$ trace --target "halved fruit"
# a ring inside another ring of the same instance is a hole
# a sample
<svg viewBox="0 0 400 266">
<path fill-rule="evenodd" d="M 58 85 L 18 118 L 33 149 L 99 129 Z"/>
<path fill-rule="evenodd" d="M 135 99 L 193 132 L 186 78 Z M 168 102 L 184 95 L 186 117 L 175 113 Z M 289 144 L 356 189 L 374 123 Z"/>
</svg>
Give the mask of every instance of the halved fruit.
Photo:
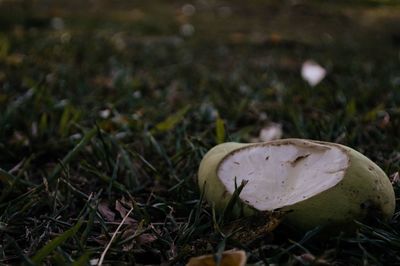
<svg viewBox="0 0 400 266">
<path fill-rule="evenodd" d="M 244 213 L 248 215 L 256 211 L 272 211 L 276 210 L 289 211 L 285 221 L 301 229 L 310 229 L 317 226 L 350 225 L 354 220 L 363 221 L 373 216 L 378 216 L 383 219 L 388 219 L 393 215 L 395 207 L 395 198 L 393 188 L 386 174 L 372 161 L 360 153 L 348 147 L 339 144 L 299 139 L 285 139 L 261 143 L 244 144 L 236 143 L 224 143 L 213 148 L 205 155 L 199 167 L 198 178 L 200 189 L 205 189 L 204 193 L 208 201 L 213 202 L 217 210 L 222 211 L 226 206 L 237 185 L 246 180 L 245 185 L 239 196 L 244 206 Z M 236 209 L 236 215 L 240 215 L 240 210 Z"/>
</svg>

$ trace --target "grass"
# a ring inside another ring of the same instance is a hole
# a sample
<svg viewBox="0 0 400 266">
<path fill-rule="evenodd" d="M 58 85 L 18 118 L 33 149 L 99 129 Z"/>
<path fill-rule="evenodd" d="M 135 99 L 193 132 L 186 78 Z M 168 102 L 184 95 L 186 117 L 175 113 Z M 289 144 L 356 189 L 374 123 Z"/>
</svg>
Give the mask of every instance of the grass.
<svg viewBox="0 0 400 266">
<path fill-rule="evenodd" d="M 73 1 L 67 5 L 39 1 L 31 6 L 12 1 L 2 1 L 0 7 L 0 264 L 54 264 L 84 265 L 97 263 L 105 250 L 104 264 L 185 264 L 191 256 L 221 252 L 235 247 L 246 250 L 251 264 L 395 265 L 400 263 L 400 217 L 398 208 L 391 222 L 378 221 L 373 225 L 360 224 L 359 230 L 351 236 L 339 234 L 321 242 L 318 229 L 307 232 L 291 232 L 283 225 L 267 235 L 242 243 L 224 231 L 224 220 L 204 201 L 196 183 L 196 173 L 200 160 L 207 150 L 223 141 L 251 141 L 268 122 L 281 123 L 285 137 L 296 137 L 338 142 L 355 148 L 370 157 L 390 176 L 400 170 L 400 108 L 399 31 L 399 5 L 394 1 L 345 1 L 327 4 L 320 1 L 298 2 L 251 1 L 251 3 L 210 1 L 193 2 L 197 12 L 186 16 L 181 11 L 184 1 L 140 1 L 135 4 L 125 1 L 98 1 L 89 5 Z M 329 74 L 321 84 L 312 88 L 300 78 L 299 69 L 305 59 L 314 59 L 326 68 Z M 195 27 L 191 34 L 181 32 L 185 24 Z M 53 17 L 61 17 L 63 24 L 56 29 L 49 26 L 57 24 Z M 394 187 L 398 199 L 400 184 L 395 182 Z"/>
</svg>

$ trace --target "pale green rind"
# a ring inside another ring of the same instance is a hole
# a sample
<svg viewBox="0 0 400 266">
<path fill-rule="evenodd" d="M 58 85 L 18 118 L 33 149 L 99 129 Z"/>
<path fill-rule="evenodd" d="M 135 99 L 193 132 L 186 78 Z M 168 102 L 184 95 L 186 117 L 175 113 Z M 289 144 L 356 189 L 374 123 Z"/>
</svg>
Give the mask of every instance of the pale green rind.
<svg viewBox="0 0 400 266">
<path fill-rule="evenodd" d="M 218 168 L 222 160 L 231 153 L 245 147 L 252 145 L 273 145 L 292 144 L 301 146 L 314 145 L 331 145 L 343 149 L 349 157 L 349 166 L 342 181 L 333 187 L 315 196 L 291 206 L 284 207 L 283 210 L 292 210 L 287 216 L 286 221 L 297 228 L 306 230 L 320 225 L 324 226 L 348 224 L 355 220 L 363 221 L 373 216 L 378 216 L 384 219 L 389 219 L 394 214 L 395 204 L 395 197 L 393 188 L 386 174 L 374 163 L 369 159 L 360 153 L 348 147 L 339 144 L 297 139 L 285 139 L 262 143 L 243 144 L 239 143 L 226 143 L 216 146 L 207 153 L 200 164 L 198 179 L 201 190 L 205 181 L 205 195 L 208 201 L 214 203 L 217 210 L 222 211 L 229 200 L 230 196 L 225 187 L 219 179 L 217 175 Z"/>
<path fill-rule="evenodd" d="M 213 203 L 217 211 L 222 211 L 225 207 L 229 201 L 231 195 L 227 191 L 222 183 L 217 176 L 217 169 L 219 165 L 223 158 L 231 152 L 249 144 L 244 144 L 231 142 L 227 142 L 216 146 L 209 150 L 203 158 L 200 164 L 198 174 L 198 183 L 201 191 L 205 189 L 204 193 L 206 198 L 208 202 Z"/>
<path fill-rule="evenodd" d="M 373 216 L 388 220 L 393 216 L 395 209 L 395 196 L 393 188 L 387 176 L 382 169 L 369 159 L 360 153 L 348 147 L 341 145 L 329 143 L 317 142 L 318 143 L 328 145 L 335 145 L 343 149 L 348 153 L 350 160 L 349 166 L 343 179 L 335 186 L 309 199 L 291 206 L 285 207 L 286 210 L 294 210 L 287 217 L 287 221 L 298 228 L 305 229 L 310 229 L 319 225 L 323 226 L 336 225 L 350 225 L 354 220 L 363 221 L 373 218 Z"/>
</svg>

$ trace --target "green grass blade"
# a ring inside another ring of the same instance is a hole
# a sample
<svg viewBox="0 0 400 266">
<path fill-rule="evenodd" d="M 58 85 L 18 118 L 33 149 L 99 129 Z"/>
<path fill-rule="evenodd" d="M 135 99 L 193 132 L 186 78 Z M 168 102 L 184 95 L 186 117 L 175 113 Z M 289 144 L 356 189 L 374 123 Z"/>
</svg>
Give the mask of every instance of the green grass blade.
<svg viewBox="0 0 400 266">
<path fill-rule="evenodd" d="M 223 223 L 225 219 L 230 217 L 234 211 L 235 208 L 241 204 L 239 196 L 244 187 L 247 183 L 246 181 L 242 181 L 239 187 L 237 187 L 236 180 L 236 176 L 235 179 L 235 190 L 230 199 L 222 214 L 220 218 L 220 223 Z"/>
<path fill-rule="evenodd" d="M 85 134 L 85 135 L 79 143 L 64 157 L 61 164 L 58 164 L 48 178 L 49 181 L 51 181 L 56 177 L 57 177 L 62 170 L 63 169 L 62 165 L 67 165 L 90 141 L 96 134 L 98 129 L 97 128 L 93 128 Z"/>
<path fill-rule="evenodd" d="M 72 107 L 71 107 L 67 105 L 64 110 L 61 117 L 59 127 L 59 132 L 60 136 L 65 137 L 67 134 L 68 128 L 68 124 L 70 121 L 70 119 L 72 111 Z"/>
<path fill-rule="evenodd" d="M 11 186 L 17 179 L 18 178 L 14 176 L 1 168 L 0 169 L 0 182 L 1 182 L 8 185 L 9 186 Z"/>
<path fill-rule="evenodd" d="M 219 144 L 224 142 L 225 140 L 225 128 L 223 118 L 222 120 L 219 116 L 216 120 L 216 142 Z"/>
<path fill-rule="evenodd" d="M 75 261 L 73 262 L 71 266 L 85 266 L 89 264 L 90 257 L 90 253 L 89 252 L 85 252 L 84 254 Z"/>
<path fill-rule="evenodd" d="M 223 253 L 225 250 L 226 243 L 226 239 L 224 238 L 218 245 L 216 253 L 214 255 L 214 261 L 215 261 L 217 266 L 220 266 L 222 261 Z"/>
<path fill-rule="evenodd" d="M 14 183 L 18 183 L 26 185 L 33 185 L 33 183 L 22 179 L 21 180 L 20 176 L 15 176 L 11 174 L 5 170 L 1 168 L 0 169 L 0 182 L 4 182 L 9 185 L 13 185 Z"/>
<path fill-rule="evenodd" d="M 166 118 L 166 119 L 155 126 L 155 131 L 158 132 L 166 132 L 172 129 L 179 123 L 184 119 L 184 117 L 189 110 L 190 109 L 190 105 L 187 105 L 175 113 Z"/>
<path fill-rule="evenodd" d="M 0 59 L 1 59 L 5 58 L 8 54 L 10 49 L 10 44 L 9 40 L 6 35 L 0 34 Z"/>
<path fill-rule="evenodd" d="M 54 250 L 59 246 L 63 244 L 66 240 L 75 235 L 82 225 L 84 221 L 80 220 L 79 220 L 76 225 L 71 228 L 63 233 L 63 234 L 55 238 L 48 243 L 43 247 L 33 256 L 32 261 L 36 264 L 41 264 L 42 261 Z"/>
</svg>

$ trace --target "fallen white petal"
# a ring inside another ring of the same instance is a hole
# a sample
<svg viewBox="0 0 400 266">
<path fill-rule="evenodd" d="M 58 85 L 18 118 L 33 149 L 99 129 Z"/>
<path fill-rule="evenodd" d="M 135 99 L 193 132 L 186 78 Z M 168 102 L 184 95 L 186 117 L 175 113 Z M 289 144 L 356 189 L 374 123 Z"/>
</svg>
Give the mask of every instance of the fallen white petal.
<svg viewBox="0 0 400 266">
<path fill-rule="evenodd" d="M 282 138 L 282 127 L 281 125 L 276 123 L 273 123 L 261 129 L 260 133 L 259 134 L 259 140 L 263 142 L 264 142 Z"/>
<path fill-rule="evenodd" d="M 304 80 L 308 82 L 310 86 L 315 86 L 318 84 L 325 78 L 326 74 L 326 69 L 321 66 L 315 62 L 313 61 L 308 60 L 303 63 L 301 70 L 301 75 Z"/>
</svg>

